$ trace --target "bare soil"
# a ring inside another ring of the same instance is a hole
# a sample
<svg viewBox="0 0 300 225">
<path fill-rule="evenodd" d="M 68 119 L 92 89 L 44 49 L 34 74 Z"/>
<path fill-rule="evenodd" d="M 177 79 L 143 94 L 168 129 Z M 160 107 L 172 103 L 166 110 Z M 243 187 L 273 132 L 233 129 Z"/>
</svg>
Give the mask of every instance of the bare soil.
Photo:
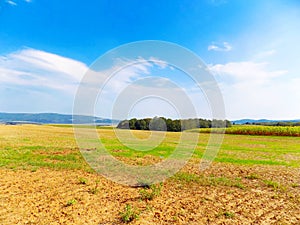
<svg viewBox="0 0 300 225">
<path fill-rule="evenodd" d="M 130 203 L 139 214 L 139 218 L 134 220 L 129 224 L 300 224 L 300 173 L 299 168 L 290 168 L 274 166 L 238 166 L 230 164 L 213 164 L 207 171 L 198 171 L 198 162 L 191 162 L 181 171 L 184 175 L 188 173 L 203 177 L 226 177 L 226 179 L 234 181 L 238 180 L 243 186 L 239 187 L 235 185 L 218 183 L 214 185 L 202 183 L 198 181 L 189 181 L 172 178 L 165 181 L 160 195 L 152 200 L 141 200 L 139 192 L 140 188 L 127 187 L 114 183 L 99 175 L 78 170 L 54 170 L 42 168 L 35 171 L 23 170 L 0 169 L 0 224 L 6 225 L 15 224 L 69 224 L 123 224 L 120 215 L 126 205 Z M 82 184 L 80 177 L 85 179 L 87 184 Z M 274 185 L 270 184 L 266 181 L 272 181 Z"/>
</svg>

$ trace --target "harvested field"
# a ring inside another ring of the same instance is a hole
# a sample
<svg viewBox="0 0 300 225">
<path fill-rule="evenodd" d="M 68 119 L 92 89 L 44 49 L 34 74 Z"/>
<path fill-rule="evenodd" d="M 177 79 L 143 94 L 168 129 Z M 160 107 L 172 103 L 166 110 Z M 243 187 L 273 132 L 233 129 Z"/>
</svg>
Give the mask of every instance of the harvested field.
<svg viewBox="0 0 300 225">
<path fill-rule="evenodd" d="M 163 183 L 161 190 L 155 194 L 151 200 L 143 197 L 143 187 L 136 188 L 119 185 L 93 172 L 82 158 L 73 138 L 73 130 L 67 127 L 31 126 L 0 126 L 1 141 L 0 196 L 0 224 L 6 225 L 17 224 L 124 224 L 124 213 L 130 212 L 137 217 L 129 224 L 300 224 L 300 179 L 299 154 L 299 138 L 279 137 L 252 137 L 232 135 L 226 135 L 224 143 L 215 162 L 206 171 L 198 171 L 200 157 L 206 137 L 201 141 L 192 158 L 183 169 Z M 111 130 L 105 129 L 104 137 L 108 144 L 110 139 L 112 146 L 112 154 L 117 154 L 118 158 L 129 163 L 138 163 L 156 162 L 157 155 L 153 154 L 139 155 L 119 146 L 116 140 L 111 138 Z M 164 144 L 170 147 L 174 141 L 176 134 L 172 134 Z M 266 158 L 255 161 L 254 156 L 264 156 Z M 276 143 L 279 150 L 271 151 Z M 223 158 L 230 159 L 225 162 L 220 162 Z M 130 205 L 131 209 L 125 210 L 126 205 Z M 146 190 L 151 194 L 152 189 Z M 255 144 L 262 141 L 261 145 Z"/>
</svg>

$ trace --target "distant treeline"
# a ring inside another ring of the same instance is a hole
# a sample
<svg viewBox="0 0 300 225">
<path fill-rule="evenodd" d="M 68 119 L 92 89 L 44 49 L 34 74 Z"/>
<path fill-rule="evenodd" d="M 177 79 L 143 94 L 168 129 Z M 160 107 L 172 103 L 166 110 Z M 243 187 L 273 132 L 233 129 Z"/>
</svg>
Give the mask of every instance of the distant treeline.
<svg viewBox="0 0 300 225">
<path fill-rule="evenodd" d="M 300 126 L 300 122 L 292 122 L 288 121 L 288 122 L 283 121 L 279 121 L 277 122 L 259 122 L 247 123 L 244 124 L 248 125 L 256 125 L 271 126 Z"/>
<path fill-rule="evenodd" d="M 155 118 L 150 118 L 138 119 L 134 118 L 129 120 L 124 120 L 120 122 L 119 123 L 117 127 L 118 128 L 122 129 L 143 130 L 147 130 L 168 131 L 179 132 L 185 130 L 197 128 L 218 128 L 229 127 L 231 126 L 231 122 L 227 120 L 221 120 L 191 119 L 183 119 L 181 120 L 177 119 L 173 120 L 168 118 L 160 117 L 153 117 Z"/>
</svg>

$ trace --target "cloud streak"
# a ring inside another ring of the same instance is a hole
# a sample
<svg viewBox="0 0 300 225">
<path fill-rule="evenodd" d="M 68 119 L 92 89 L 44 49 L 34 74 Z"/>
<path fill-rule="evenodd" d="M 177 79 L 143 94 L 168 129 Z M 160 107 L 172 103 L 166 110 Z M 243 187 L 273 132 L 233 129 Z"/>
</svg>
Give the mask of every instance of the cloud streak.
<svg viewBox="0 0 300 225">
<path fill-rule="evenodd" d="M 13 6 L 17 6 L 17 2 L 16 4 L 15 2 L 11 0 L 7 0 L 6 3 Z"/>
<path fill-rule="evenodd" d="M 216 51 L 227 52 L 232 50 L 232 46 L 227 42 L 223 42 L 222 44 L 212 43 L 212 44 L 208 46 L 208 51 Z"/>
<path fill-rule="evenodd" d="M 2 110 L 8 108 L 12 101 L 17 105 L 16 100 L 24 102 L 34 102 L 36 108 L 40 108 L 36 105 L 46 106 L 43 100 L 47 96 L 47 101 L 60 107 L 65 104 L 69 107 L 69 113 L 72 103 L 69 99 L 74 97 L 80 84 L 84 86 L 88 98 L 92 94 L 101 92 L 105 104 L 100 109 L 111 108 L 114 100 L 122 90 L 133 83 L 141 77 L 146 76 L 150 76 L 152 68 L 165 68 L 169 65 L 163 61 L 153 57 L 146 59 L 141 57 L 136 59 L 128 59 L 116 58 L 111 65 L 103 65 L 99 61 L 101 68 L 106 67 L 107 69 L 96 70 L 97 66 L 89 68 L 86 64 L 76 60 L 40 50 L 28 48 L 0 56 L 0 89 L 2 105 Z M 20 111 L 30 111 L 27 109 L 20 109 Z M 38 111 L 48 111 L 46 108 Z M 82 79 L 87 75 L 88 79 Z M 50 106 L 48 108 L 56 108 Z"/>
<path fill-rule="evenodd" d="M 210 66 L 210 70 L 215 74 L 219 76 L 223 76 L 228 77 L 234 81 L 237 82 L 253 82 L 257 84 L 262 84 L 269 81 L 274 78 L 279 77 L 283 75 L 288 73 L 288 71 L 286 70 L 278 70 L 272 71 L 268 70 L 267 65 L 268 67 L 268 63 L 258 63 L 250 61 L 245 61 L 243 62 L 231 62 L 224 64 L 215 64 L 217 65 Z"/>
<path fill-rule="evenodd" d="M 33 87 L 35 86 L 54 89 L 57 90 L 69 92 L 73 92 L 76 90 L 76 86 L 88 68 L 86 65 L 78 61 L 51 53 L 28 48 L 20 51 L 11 53 L 0 57 L 0 71 L 1 85 L 21 85 L 29 87 Z"/>
</svg>

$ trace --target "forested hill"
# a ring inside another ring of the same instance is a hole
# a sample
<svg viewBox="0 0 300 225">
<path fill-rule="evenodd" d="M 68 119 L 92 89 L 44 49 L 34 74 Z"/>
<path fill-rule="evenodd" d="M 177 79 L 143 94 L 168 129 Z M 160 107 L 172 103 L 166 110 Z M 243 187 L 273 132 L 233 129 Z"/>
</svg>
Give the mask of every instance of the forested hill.
<svg viewBox="0 0 300 225">
<path fill-rule="evenodd" d="M 36 113 L 38 114 L 30 113 L 0 113 L 0 123 L 29 123 L 50 124 L 72 124 L 74 119 L 74 123 L 79 124 L 89 123 L 104 124 L 116 124 L 120 121 L 114 120 L 106 119 L 98 117 L 87 116 L 83 116 L 79 115 L 73 118 L 73 115 L 62 114 L 52 113 Z"/>
<path fill-rule="evenodd" d="M 223 127 L 229 127 L 231 126 L 231 122 L 227 120 L 217 120 L 195 119 L 188 119 L 178 120 L 180 119 L 173 120 L 168 118 L 160 117 L 156 117 L 152 118 L 138 119 L 134 118 L 129 120 L 124 120 L 119 123 L 117 127 L 118 128 L 122 129 L 145 130 L 169 131 L 173 131 L 178 132 L 184 130 L 186 130 L 196 128 L 200 128 Z"/>
</svg>

